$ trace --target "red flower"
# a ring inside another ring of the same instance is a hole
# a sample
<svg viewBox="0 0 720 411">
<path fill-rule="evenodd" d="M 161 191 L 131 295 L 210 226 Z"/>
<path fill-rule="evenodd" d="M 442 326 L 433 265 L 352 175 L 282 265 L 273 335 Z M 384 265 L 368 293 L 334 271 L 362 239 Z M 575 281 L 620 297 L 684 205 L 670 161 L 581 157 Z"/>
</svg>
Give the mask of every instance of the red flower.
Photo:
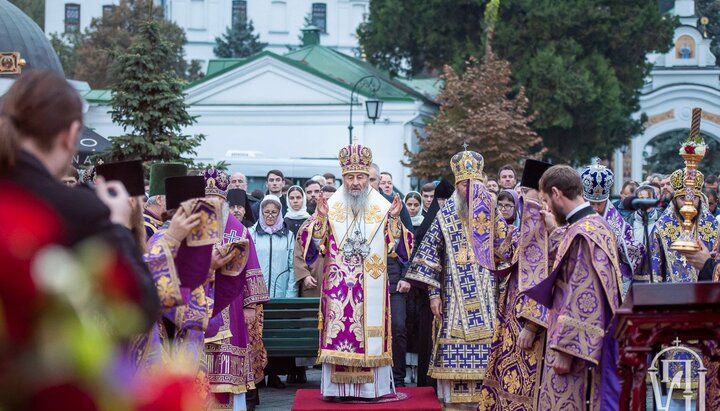
<svg viewBox="0 0 720 411">
<path fill-rule="evenodd" d="M 189 411 L 200 410 L 204 408 L 204 404 L 196 390 L 194 378 L 189 376 L 175 375 L 168 376 L 155 376 L 151 379 L 144 381 L 140 388 L 141 392 L 136 395 L 136 411 Z"/>
<path fill-rule="evenodd" d="M 36 254 L 45 246 L 59 242 L 61 238 L 62 226 L 59 218 L 55 212 L 31 193 L 20 187 L 6 183 L 0 183 L 0 261 L 2 265 L 0 269 L 0 309 L 4 314 L 4 324 L 0 320 L 0 329 L 5 328 L 10 337 L 20 342 L 29 336 L 32 328 L 32 321 L 41 299 L 31 274 L 31 264 Z"/>
<path fill-rule="evenodd" d="M 34 393 L 24 408 L 29 411 L 97 411 L 99 408 L 90 393 L 76 384 L 72 383 L 62 383 L 57 385 L 45 387 Z"/>
<path fill-rule="evenodd" d="M 692 145 L 688 145 L 684 147 L 686 154 L 695 154 L 695 147 L 691 146 Z"/>
</svg>

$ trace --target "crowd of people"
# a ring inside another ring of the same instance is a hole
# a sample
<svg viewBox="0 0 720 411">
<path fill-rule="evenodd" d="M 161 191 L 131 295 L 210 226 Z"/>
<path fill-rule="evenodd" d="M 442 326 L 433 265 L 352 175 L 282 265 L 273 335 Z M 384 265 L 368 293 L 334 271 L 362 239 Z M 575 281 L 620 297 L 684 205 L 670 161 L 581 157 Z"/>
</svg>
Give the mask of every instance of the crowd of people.
<svg viewBox="0 0 720 411">
<path fill-rule="evenodd" d="M 718 245 L 718 176 L 697 174 L 692 194 L 699 213 L 694 224 L 702 250 L 692 253 L 671 250 L 683 223 L 678 211 L 686 196 L 686 169 L 680 169 L 667 176 L 651 174 L 644 183 L 624 182 L 619 200 L 610 201 L 615 176 L 605 165 L 593 164 L 578 172 L 571 167 L 526 160 L 521 182 L 512 164 L 501 168 L 496 177 L 485 174 L 482 154 L 465 149 L 449 160 L 455 179 L 431 181 L 400 197 L 393 183 L 393 176 L 373 162 L 371 148 L 355 143 L 341 148 L 338 157 L 343 176 L 318 175 L 297 186 L 278 169 L 266 172 L 266 191 L 249 191 L 246 175 L 214 169 L 192 170 L 180 162 L 151 163 L 146 181 L 142 161 L 102 164 L 80 173 L 70 166 L 82 121 L 82 101 L 66 80 L 47 72 L 30 72 L 20 77 L 0 101 L 1 184 L 22 189 L 54 211 L 62 228 L 57 244 L 72 248 L 88 239 L 102 240 L 117 252 L 117 260 L 129 269 L 123 283 L 131 289 L 139 321 L 119 344 L 133 375 L 151 377 L 177 363 L 193 376 L 193 386 L 208 409 L 253 410 L 259 403 L 258 387 L 284 388 L 287 383 L 306 383 L 306 367 L 291 359 L 269 359 L 263 345 L 264 304 L 277 298 L 320 297 L 318 365 L 322 368 L 321 392 L 326 398 L 376 400 L 405 385 L 407 366 L 417 367 L 417 384 L 435 386 L 440 399 L 447 404 L 471 404 L 482 410 L 617 409 L 620 383 L 616 372 L 618 348 L 610 330 L 612 317 L 633 281 L 686 282 L 720 280 L 715 255 Z M 707 389 L 709 409 L 720 409 L 717 375 Z M 29 262 L 38 249 L 20 252 Z"/>
</svg>

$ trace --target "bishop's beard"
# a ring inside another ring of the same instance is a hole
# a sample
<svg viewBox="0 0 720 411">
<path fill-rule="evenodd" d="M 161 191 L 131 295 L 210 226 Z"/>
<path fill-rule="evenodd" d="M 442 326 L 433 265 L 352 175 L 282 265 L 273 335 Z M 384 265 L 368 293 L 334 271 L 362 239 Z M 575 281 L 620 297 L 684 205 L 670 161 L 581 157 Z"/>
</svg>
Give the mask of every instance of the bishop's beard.
<svg viewBox="0 0 720 411">
<path fill-rule="evenodd" d="M 464 221 L 469 221 L 469 208 L 467 199 L 463 196 L 461 196 L 456 192 L 453 194 L 454 198 L 456 207 L 456 211 L 458 215 Z"/>
<path fill-rule="evenodd" d="M 353 214 L 356 215 L 362 211 L 365 210 L 369 200 L 368 191 L 368 186 L 364 190 L 358 193 L 354 193 L 347 191 L 344 192 L 344 200 L 347 206 L 351 209 Z"/>
</svg>

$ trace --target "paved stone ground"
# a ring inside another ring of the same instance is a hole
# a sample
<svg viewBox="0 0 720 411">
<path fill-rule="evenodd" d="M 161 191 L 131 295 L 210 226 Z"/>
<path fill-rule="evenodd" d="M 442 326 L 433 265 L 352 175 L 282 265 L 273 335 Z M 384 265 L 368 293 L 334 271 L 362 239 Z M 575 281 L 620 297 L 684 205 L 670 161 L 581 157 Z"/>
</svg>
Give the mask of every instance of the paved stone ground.
<svg viewBox="0 0 720 411">
<path fill-rule="evenodd" d="M 259 392 L 260 396 L 260 404 L 255 411 L 285 411 L 290 410 L 294 399 L 296 390 L 299 389 L 320 389 L 321 370 L 312 368 L 309 368 L 306 373 L 308 382 L 304 384 L 287 384 L 286 389 L 276 389 L 267 387 L 261 388 Z M 413 387 L 415 386 L 410 377 L 411 370 L 409 367 L 406 379 L 406 386 Z M 285 382 L 285 377 L 280 378 Z"/>
</svg>

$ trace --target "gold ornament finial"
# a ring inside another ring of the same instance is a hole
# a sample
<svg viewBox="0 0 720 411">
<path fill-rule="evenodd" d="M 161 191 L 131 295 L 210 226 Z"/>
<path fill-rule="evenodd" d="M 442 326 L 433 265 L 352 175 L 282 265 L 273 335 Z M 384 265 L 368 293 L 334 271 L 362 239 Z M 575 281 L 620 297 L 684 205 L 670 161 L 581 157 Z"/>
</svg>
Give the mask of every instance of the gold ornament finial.
<svg viewBox="0 0 720 411">
<path fill-rule="evenodd" d="M 21 57 L 19 52 L 0 52 L 0 75 L 7 74 L 21 74 L 23 68 L 26 64 L 26 60 Z"/>
</svg>

